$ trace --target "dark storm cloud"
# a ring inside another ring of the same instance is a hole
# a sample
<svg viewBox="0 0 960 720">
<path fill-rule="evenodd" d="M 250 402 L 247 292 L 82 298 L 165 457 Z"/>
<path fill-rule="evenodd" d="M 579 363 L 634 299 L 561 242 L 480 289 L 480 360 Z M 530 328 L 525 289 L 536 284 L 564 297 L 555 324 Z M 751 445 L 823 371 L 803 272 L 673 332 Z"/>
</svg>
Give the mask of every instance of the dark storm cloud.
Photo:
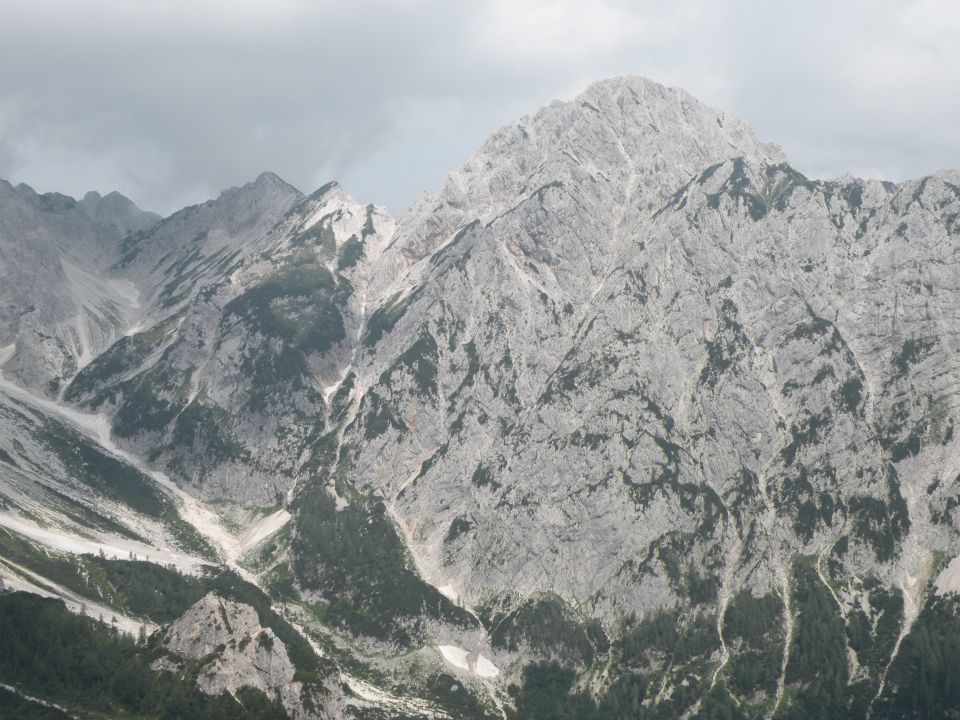
<svg viewBox="0 0 960 720">
<path fill-rule="evenodd" d="M 423 189 L 434 191 L 493 129 L 557 97 L 570 97 L 594 78 L 635 73 L 682 87 L 754 124 L 763 139 L 780 143 L 799 170 L 818 176 L 850 172 L 901 179 L 960 164 L 960 138 L 955 120 L 960 109 L 960 68 L 956 13 L 949 1 L 895 2 L 884 0 L 779 4 L 742 0 L 643 2 L 550 0 L 451 2 L 407 0 L 332 3 L 303 0 L 244 1 L 6 0 L 0 7 L 0 177 L 79 195 L 88 188 L 121 190 L 146 207 L 165 212 L 204 199 L 270 168 L 306 191 L 336 177 L 358 200 L 378 202 L 398 213 Z"/>
</svg>

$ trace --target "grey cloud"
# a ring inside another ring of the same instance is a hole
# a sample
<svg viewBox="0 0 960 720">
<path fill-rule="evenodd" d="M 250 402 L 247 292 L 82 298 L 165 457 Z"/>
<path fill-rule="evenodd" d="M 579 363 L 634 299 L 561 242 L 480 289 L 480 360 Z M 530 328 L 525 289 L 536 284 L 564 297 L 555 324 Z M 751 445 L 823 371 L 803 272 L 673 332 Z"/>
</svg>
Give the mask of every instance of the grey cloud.
<svg viewBox="0 0 960 720">
<path fill-rule="evenodd" d="M 356 197 L 402 211 L 420 190 L 435 190 L 491 131 L 557 96 L 568 97 L 596 78 L 634 73 L 679 86 L 748 120 L 765 140 L 779 143 L 799 169 L 817 177 L 850 171 L 902 179 L 960 163 L 960 138 L 954 121 L 960 109 L 960 56 L 951 39 L 952 8 L 946 0 L 766 3 L 755 0 L 648 2 L 545 0 L 452 3 L 435 0 L 374 0 L 350 3 L 297 0 L 173 3 L 96 0 L 81 4 L 60 0 L 9 0 L 0 7 L 0 177 L 79 195 L 89 188 L 122 191 L 147 208 L 165 212 L 202 200 L 269 168 L 307 191 L 335 177 Z"/>
</svg>

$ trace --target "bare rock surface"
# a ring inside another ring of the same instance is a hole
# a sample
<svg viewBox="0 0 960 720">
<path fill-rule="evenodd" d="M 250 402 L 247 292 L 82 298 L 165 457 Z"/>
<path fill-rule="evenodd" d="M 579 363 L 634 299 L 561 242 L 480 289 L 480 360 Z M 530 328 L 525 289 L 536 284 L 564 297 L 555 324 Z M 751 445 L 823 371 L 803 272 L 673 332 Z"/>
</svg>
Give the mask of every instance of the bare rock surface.
<svg viewBox="0 0 960 720">
<path fill-rule="evenodd" d="M 13 281 L 0 289 L 0 364 L 5 378 L 99 419 L 116 443 L 201 499 L 292 514 L 264 568 L 290 593 L 323 612 L 323 632 L 348 634 L 351 648 L 401 677 L 420 650 L 475 679 L 494 700 L 531 660 L 565 659 L 601 695 L 631 673 L 643 676 L 646 706 L 690 700 L 673 714 L 693 716 L 717 684 L 756 716 L 773 716 L 795 691 L 817 681 L 799 671 L 812 606 L 833 629 L 845 689 L 862 717 L 889 692 L 886 678 L 936 588 L 948 596 L 957 589 L 960 497 L 958 254 L 960 177 L 952 171 L 898 184 L 852 178 L 811 181 L 740 121 L 679 91 L 637 77 L 596 82 L 570 102 L 557 102 L 496 132 L 434 195 L 424 195 L 400 218 L 352 199 L 334 182 L 307 196 L 270 174 L 160 221 L 113 197 L 70 200 L 0 184 L 0 275 Z M 209 595 L 167 632 L 168 648 L 190 658 L 214 656 L 200 682 L 211 691 L 254 685 L 296 706 L 285 648 L 242 606 Z M 1 402 L 3 427 L 31 437 L 18 445 L 0 438 L 19 488 L 43 421 Z M 738 656 L 770 670 L 754 687 L 735 685 Z M 695 652 L 655 646 L 664 622 Z M 752 639 L 730 619 L 746 615 L 767 623 Z M 29 292 L 36 283 L 55 288 L 48 296 Z"/>
<path fill-rule="evenodd" d="M 256 611 L 252 607 L 209 593 L 164 631 L 163 646 L 175 656 L 204 661 L 196 683 L 204 693 L 215 695 L 225 691 L 234 694 L 243 687 L 252 687 L 265 693 L 268 698 L 279 698 L 291 718 L 331 718 L 332 704 L 313 696 L 314 692 L 295 679 L 295 670 L 288 656 L 286 647 L 270 628 L 261 627 Z M 163 665 L 170 667 L 169 661 L 165 657 Z M 318 710 L 318 700 L 325 711 Z"/>
</svg>

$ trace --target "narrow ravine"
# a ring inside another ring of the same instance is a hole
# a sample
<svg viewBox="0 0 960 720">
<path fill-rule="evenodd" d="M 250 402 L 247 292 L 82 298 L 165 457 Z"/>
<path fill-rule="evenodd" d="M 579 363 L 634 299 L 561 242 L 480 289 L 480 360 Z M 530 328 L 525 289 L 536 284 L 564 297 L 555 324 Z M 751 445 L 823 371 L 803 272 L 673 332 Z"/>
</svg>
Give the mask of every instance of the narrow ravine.
<svg viewBox="0 0 960 720">
<path fill-rule="evenodd" d="M 791 648 L 794 635 L 794 619 L 792 609 L 790 576 L 788 570 L 784 568 L 781 559 L 778 563 L 778 574 L 780 578 L 783 603 L 784 633 L 784 646 L 780 674 L 778 678 L 774 704 L 767 718 L 768 720 L 774 717 L 779 709 L 785 693 L 787 669 L 789 665 Z"/>
<path fill-rule="evenodd" d="M 728 541 L 725 553 L 727 560 L 724 567 L 719 593 L 716 621 L 716 629 L 721 648 L 720 661 L 711 678 L 710 688 L 714 688 L 730 659 L 731 655 L 723 633 L 725 618 L 731 599 L 731 588 L 734 583 L 734 573 L 742 553 L 742 538 L 728 520 L 727 525 L 727 533 L 732 539 Z"/>
<path fill-rule="evenodd" d="M 790 659 L 790 654 L 794 633 L 794 621 L 792 609 L 791 594 L 790 560 L 778 554 L 770 558 L 779 581 L 783 607 L 783 631 L 784 645 L 779 676 L 777 680 L 774 703 L 770 711 L 765 717 L 769 720 L 775 716 L 783 700 L 786 684 L 786 675 Z M 763 525 L 768 537 L 772 537 L 777 518 L 775 509 L 767 491 L 765 469 L 757 474 L 758 489 L 764 508 L 762 517 Z"/>
<path fill-rule="evenodd" d="M 6 379 L 0 373 L 0 390 L 21 402 L 55 416 L 72 426 L 106 452 L 124 461 L 155 481 L 176 499 L 181 517 L 217 550 L 225 566 L 269 596 L 256 575 L 244 568 L 239 562 L 245 552 L 285 526 L 293 517 L 283 508 L 261 518 L 238 536 L 228 530 L 217 515 L 201 501 L 180 488 L 164 473 L 151 469 L 137 457 L 119 447 L 112 439 L 110 425 L 106 417 L 96 414 L 86 413 L 36 395 Z M 411 712 L 428 717 L 444 717 L 428 704 L 417 699 L 398 696 L 378 688 L 345 672 L 340 671 L 341 679 L 358 698 L 407 713 Z M 290 617 L 282 608 L 277 608 L 294 629 L 307 640 L 319 657 L 325 654 L 303 625 Z M 492 688 L 488 688 L 490 696 L 502 717 L 506 717 L 502 701 Z M 196 563 L 188 563 L 187 568 L 195 570 L 205 562 L 198 558 L 190 558 Z"/>
</svg>

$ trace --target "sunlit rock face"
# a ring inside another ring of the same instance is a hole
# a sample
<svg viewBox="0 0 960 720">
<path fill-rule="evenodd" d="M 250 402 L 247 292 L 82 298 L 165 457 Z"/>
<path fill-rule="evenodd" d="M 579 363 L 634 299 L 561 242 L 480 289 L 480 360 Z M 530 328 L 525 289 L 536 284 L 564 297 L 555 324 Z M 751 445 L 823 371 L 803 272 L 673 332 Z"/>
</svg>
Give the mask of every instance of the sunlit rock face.
<svg viewBox="0 0 960 720">
<path fill-rule="evenodd" d="M 597 698 L 630 696 L 645 708 L 665 704 L 677 716 L 714 707 L 716 688 L 755 716 L 798 710 L 812 696 L 855 716 L 895 707 L 906 682 L 894 661 L 928 607 L 932 578 L 948 598 L 958 585 L 949 560 L 959 554 L 960 456 L 956 425 L 959 176 L 947 172 L 901 184 L 859 180 L 811 181 L 740 121 L 679 91 L 634 77 L 604 81 L 496 132 L 435 196 L 424 195 L 400 218 L 353 200 L 335 183 L 306 196 L 271 174 L 161 221 L 112 196 L 75 201 L 0 185 L 0 271 L 17 282 L 0 290 L 0 357 L 4 378 L 109 422 L 115 442 L 203 499 L 287 509 L 293 516 L 270 569 L 298 599 L 324 609 L 324 622 L 381 652 L 428 648 L 448 670 L 501 689 L 521 678 L 524 664 L 554 660 L 573 669 Z M 230 688 L 254 672 L 275 688 L 288 670 L 277 653 L 246 648 L 210 678 L 211 688 Z M 32 276 L 57 289 L 30 308 L 23 305 Z M 184 642 L 213 642 L 185 616 Z M 201 624 L 223 600 L 208 596 L 194 613 Z M 818 663 L 838 684 L 820 694 Z M 825 650 L 810 638 L 833 638 Z"/>
<path fill-rule="evenodd" d="M 253 688 L 262 692 L 269 700 L 278 700 L 291 718 L 307 720 L 336 717 L 337 697 L 328 697 L 329 689 L 318 690 L 299 681 L 285 645 L 270 628 L 261 627 L 255 608 L 210 593 L 195 604 L 180 618 L 163 631 L 163 646 L 168 654 L 155 663 L 159 669 L 176 669 L 179 661 L 200 661 L 201 667 L 196 680 L 202 692 L 215 696 L 225 692 L 235 695 L 244 688 Z"/>
</svg>

